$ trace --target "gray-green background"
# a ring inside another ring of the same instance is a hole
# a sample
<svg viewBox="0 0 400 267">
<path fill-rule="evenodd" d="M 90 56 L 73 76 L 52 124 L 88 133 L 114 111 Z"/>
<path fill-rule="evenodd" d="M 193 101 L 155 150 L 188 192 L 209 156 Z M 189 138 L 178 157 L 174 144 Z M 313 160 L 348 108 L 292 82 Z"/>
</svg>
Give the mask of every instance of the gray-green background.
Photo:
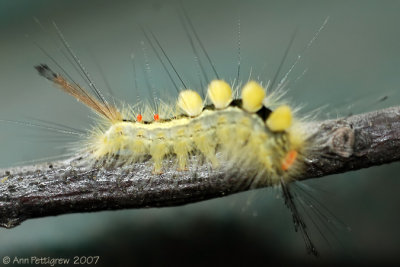
<svg viewBox="0 0 400 267">
<path fill-rule="evenodd" d="M 101 255 L 99 264 L 111 266 L 131 264 L 135 266 L 150 265 L 238 265 L 261 263 L 319 264 L 343 261 L 370 264 L 396 261 L 400 251 L 399 208 L 399 163 L 308 181 L 312 194 L 353 230 L 349 233 L 344 226 L 326 228 L 320 221 L 319 226 L 329 242 L 325 241 L 311 223 L 312 235 L 322 255 L 319 260 L 307 255 L 300 234 L 294 232 L 290 216 L 277 190 L 265 189 L 175 208 L 121 211 L 66 215 L 27 221 L 15 229 L 0 229 L 0 256 L 33 256 L 72 257 L 76 255 Z M 313 45 L 302 54 L 302 58 L 291 74 L 288 97 L 296 104 L 305 104 L 304 112 L 323 106 L 321 117 L 368 111 L 399 104 L 400 29 L 400 1 L 182 1 L 221 76 L 230 82 L 235 78 L 237 61 L 238 17 L 241 22 L 241 48 L 242 66 L 241 79 L 247 80 L 252 67 L 252 77 L 266 81 L 273 76 L 293 32 L 298 29 L 294 44 L 283 70 L 282 77 L 328 16 L 330 20 Z M 150 79 L 163 99 L 166 93 L 172 99 L 176 94 L 165 73 L 147 44 L 140 43 L 144 38 L 138 25 L 143 25 L 155 33 L 186 82 L 193 88 L 199 89 L 197 70 L 189 43 L 178 17 L 178 1 L 2 1 L 0 5 L 0 119 L 24 121 L 46 120 L 82 129 L 89 127 L 91 120 L 88 110 L 37 75 L 32 66 L 39 63 L 54 64 L 34 45 L 35 41 L 81 81 L 57 48 L 52 20 L 56 22 L 99 86 L 107 93 L 100 72 L 104 72 L 115 96 L 129 103 L 136 103 L 136 94 L 132 88 L 133 80 L 130 54 L 135 53 L 137 82 L 141 90 L 141 100 L 148 96 L 145 78 L 145 51 L 151 68 Z M 0 122 L 0 168 L 43 158 L 57 156 L 66 153 L 65 146 L 74 139 L 36 128 Z M 33 16 L 40 20 L 45 30 L 34 21 Z M 389 96 L 385 102 L 377 101 L 384 96 Z M 207 65 L 210 78 L 213 73 Z"/>
</svg>

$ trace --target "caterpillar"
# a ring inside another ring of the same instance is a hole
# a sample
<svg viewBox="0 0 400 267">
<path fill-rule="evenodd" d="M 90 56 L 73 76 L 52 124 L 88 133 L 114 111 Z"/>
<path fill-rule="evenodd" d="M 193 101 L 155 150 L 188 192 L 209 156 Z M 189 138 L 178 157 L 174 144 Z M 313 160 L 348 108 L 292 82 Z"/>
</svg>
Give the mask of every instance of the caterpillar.
<svg viewBox="0 0 400 267">
<path fill-rule="evenodd" d="M 157 113 L 161 119 L 156 123 L 153 112 L 142 112 L 138 113 L 138 110 L 131 111 L 127 109 L 119 111 L 127 121 L 121 121 L 124 123 L 131 125 L 137 123 L 138 117 L 136 117 L 140 114 L 143 115 L 142 122 L 137 124 L 141 126 L 151 127 L 149 126 L 151 125 L 167 123 L 169 119 L 179 119 L 177 117 L 182 116 L 181 119 L 194 120 L 198 118 L 203 115 L 193 116 L 188 115 L 185 111 L 178 107 L 180 111 L 170 110 L 166 110 L 167 115 L 163 116 L 162 112 Z M 285 179 L 285 181 L 289 182 L 291 178 L 291 173 L 297 171 L 301 171 L 301 165 L 299 169 L 296 166 L 301 164 L 304 155 L 307 155 L 307 146 L 308 148 L 307 141 L 297 152 L 298 153 L 295 160 L 285 172 L 282 168 L 282 162 L 283 156 L 276 157 L 276 161 L 274 165 L 279 166 L 276 171 L 283 172 Z M 101 137 L 100 133 L 104 133 L 112 127 L 112 122 L 110 125 L 110 120 L 107 119 L 102 121 L 101 125 L 95 127 L 97 130 L 103 126 L 103 122 L 106 124 L 101 131 L 93 132 L 90 139 L 87 140 L 80 143 L 80 146 L 85 145 L 85 149 L 82 151 L 94 151 L 95 143 L 88 142 L 91 140 L 93 141 L 96 137 Z M 105 163 L 112 164 L 114 158 L 110 156 L 113 152 L 118 153 L 118 160 L 113 163 L 121 163 L 128 158 L 128 154 L 132 155 L 132 151 L 126 150 L 122 151 L 118 150 L 114 150 L 104 156 L 94 157 L 93 160 L 104 159 Z M 213 159 L 203 155 L 199 149 L 193 147 L 192 153 L 197 153 L 195 156 L 205 157 L 198 160 L 203 160 L 210 164 L 210 168 L 224 168 L 224 166 L 218 166 L 218 163 L 225 161 L 220 157 L 221 153 L 217 156 L 216 166 L 213 165 Z M 144 154 L 135 154 L 139 157 L 130 160 L 135 160 L 144 161 L 149 160 L 149 164 L 153 165 L 153 171 L 156 173 L 165 171 L 167 166 L 162 163 L 159 170 L 156 169 L 156 164 L 155 160 L 151 157 L 151 153 L 147 158 Z M 231 109 L 238 109 L 236 110 L 245 114 L 254 114 L 247 111 L 237 104 L 235 107 L 235 103 L 233 100 L 228 107 L 219 110 L 214 107 L 214 109 L 206 109 L 203 111 L 212 112 L 224 112 L 231 111 Z M 173 159 L 172 163 L 172 167 L 177 169 L 181 168 L 180 164 L 185 162 L 185 158 L 187 161 L 186 165 L 190 163 L 190 159 L 193 155 L 189 153 L 188 157 L 182 157 L 181 161 L 177 156 L 172 153 L 171 155 Z M 279 183 L 279 180 L 267 178 L 272 176 L 266 175 L 253 180 L 259 182 L 275 183 Z M 259 121 L 262 121 L 265 128 L 266 124 L 267 117 L 263 118 L 262 116 L 255 115 L 254 118 Z M 232 85 L 233 95 L 235 95 L 236 90 L 239 94 L 244 86 L 235 86 L 234 89 Z M 303 140 L 307 140 L 307 133 L 300 132 L 298 137 Z M 301 125 L 301 122 L 296 121 L 296 116 L 293 118 L 294 122 L 291 127 L 297 128 L 297 125 Z M 271 112 L 275 110 L 276 107 L 272 108 L 268 103 L 262 106 L 271 110 Z M 220 145 L 216 145 L 216 150 L 223 149 Z M 267 97 L 271 96 L 270 95 L 267 90 Z M 98 155 L 103 155 L 100 150 Z M 48 65 L 54 70 L 54 66 Z M 275 136 L 274 131 L 271 135 Z M 174 104 L 173 102 L 173 109 L 175 109 Z M 211 103 L 209 99 L 207 103 Z M 194 89 L 199 90 L 199 87 Z M 182 171 L 184 173 L 184 166 Z M 238 145 L 236 142 L 233 144 Z M 229 159 L 233 162 L 232 158 Z M 100 164 L 101 160 L 97 163 Z M 202 117 L 201 119 L 207 119 Z M 230 156 L 229 152 L 227 156 Z M 68 82 L 66 78 L 65 81 Z M 121 145 L 123 143 L 118 143 Z M 204 105 L 207 107 L 207 104 Z M 197 161 L 197 157 L 192 157 L 196 158 Z M 203 96 L 203 100 L 205 99 Z"/>
<path fill-rule="evenodd" d="M 229 169 L 238 163 L 245 171 L 252 170 L 256 176 L 254 182 L 272 185 L 279 183 L 282 178 L 284 182 L 289 182 L 293 174 L 297 174 L 301 169 L 302 158 L 306 157 L 306 142 L 307 136 L 300 122 L 293 119 L 292 110 L 288 105 L 282 105 L 272 111 L 263 104 L 272 101 L 266 97 L 265 89 L 255 81 L 251 81 L 244 85 L 241 93 L 242 99 L 233 99 L 234 94 L 229 84 L 222 80 L 213 80 L 208 87 L 208 96 L 211 100 L 212 104 L 205 106 L 201 97 L 196 91 L 188 89 L 180 92 L 177 105 L 184 113 L 177 113 L 168 119 L 154 113 L 152 121 L 145 121 L 142 117 L 149 117 L 149 114 L 140 114 L 130 106 L 123 111 L 104 100 L 100 101 L 80 86 L 72 84 L 62 76 L 53 72 L 47 65 L 43 64 L 35 67 L 40 74 L 80 101 L 88 106 L 104 119 L 100 127 L 93 129 L 81 153 L 86 153 L 92 157 L 93 161 L 102 161 L 106 164 L 115 164 L 114 158 L 124 164 L 136 163 L 148 159 L 154 163 L 154 173 L 163 173 L 162 164 L 165 158 L 174 158 L 178 169 L 184 171 L 192 155 L 203 158 L 215 168 L 219 167 Z M 222 158 L 226 166 L 219 166 L 217 155 Z"/>
<path fill-rule="evenodd" d="M 221 79 L 211 80 L 207 88 L 206 97 L 209 101 L 204 100 L 196 90 L 187 88 L 180 90 L 176 104 L 168 105 L 166 114 L 153 111 L 148 107 L 143 108 L 147 112 L 142 114 L 134 107 L 129 105 L 122 109 L 108 102 L 92 80 L 56 25 L 54 24 L 62 43 L 86 78 L 93 94 L 77 83 L 52 70 L 47 64 L 41 64 L 34 67 L 39 74 L 56 85 L 62 90 L 84 104 L 99 116 L 100 122 L 91 129 L 84 143 L 79 143 L 78 155 L 85 155 L 90 164 L 104 168 L 120 165 L 130 165 L 142 162 L 151 162 L 154 174 L 162 174 L 164 169 L 175 168 L 183 173 L 190 164 L 207 163 L 210 168 L 217 169 L 228 175 L 234 173 L 248 177 L 243 182 L 254 188 L 262 186 L 280 186 L 287 206 L 291 211 L 296 230 L 301 230 L 308 252 L 317 256 L 318 252 L 312 242 L 306 229 L 306 225 L 299 213 L 288 186 L 303 170 L 304 162 L 310 154 L 315 143 L 308 144 L 312 131 L 306 131 L 307 124 L 293 116 L 293 108 L 279 102 L 284 78 L 278 85 L 274 93 L 269 93 L 258 81 L 250 80 L 241 87 L 232 85 Z M 154 39 L 174 70 L 175 69 L 154 35 Z M 155 53 L 157 53 L 152 43 L 144 31 Z M 169 161 L 169 167 L 162 166 Z M 163 111 L 161 106 L 155 110 Z M 321 31 L 327 19 L 317 33 Z M 272 81 L 272 87 L 276 82 Z"/>
</svg>

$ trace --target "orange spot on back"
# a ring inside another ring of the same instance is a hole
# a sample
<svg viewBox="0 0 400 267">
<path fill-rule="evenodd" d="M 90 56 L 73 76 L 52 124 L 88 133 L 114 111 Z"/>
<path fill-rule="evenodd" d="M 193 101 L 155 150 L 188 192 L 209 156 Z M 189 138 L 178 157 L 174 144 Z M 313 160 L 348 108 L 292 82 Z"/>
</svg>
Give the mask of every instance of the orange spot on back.
<svg viewBox="0 0 400 267">
<path fill-rule="evenodd" d="M 296 150 L 292 150 L 288 152 L 286 156 L 282 162 L 282 167 L 281 165 L 282 170 L 286 171 L 287 170 L 292 166 L 297 157 L 298 153 Z"/>
<path fill-rule="evenodd" d="M 157 121 L 159 120 L 159 114 L 155 114 L 154 116 L 154 120 Z"/>
<path fill-rule="evenodd" d="M 137 116 L 137 122 L 141 122 L 142 120 L 142 116 L 143 115 L 139 114 Z"/>
</svg>

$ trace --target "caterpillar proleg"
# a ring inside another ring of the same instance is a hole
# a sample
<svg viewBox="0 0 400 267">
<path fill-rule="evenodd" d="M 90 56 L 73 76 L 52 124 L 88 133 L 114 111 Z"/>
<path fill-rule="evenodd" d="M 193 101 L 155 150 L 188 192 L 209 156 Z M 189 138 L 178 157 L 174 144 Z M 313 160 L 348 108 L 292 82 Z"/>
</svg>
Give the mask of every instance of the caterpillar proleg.
<svg viewBox="0 0 400 267">
<path fill-rule="evenodd" d="M 129 99 L 123 105 L 107 96 L 107 90 L 102 90 L 99 96 L 87 85 L 81 81 L 74 82 L 55 63 L 43 56 L 29 61 L 29 68 L 36 64 L 38 70 L 52 83 L 78 99 L 99 115 L 100 119 L 92 120 L 83 127 L 84 135 L 77 143 L 69 146 L 73 152 L 84 154 L 86 160 L 97 167 L 107 169 L 132 164 L 143 164 L 150 167 L 149 173 L 163 177 L 171 170 L 179 175 L 194 172 L 195 166 L 206 166 L 211 171 L 218 171 L 227 176 L 229 172 L 237 174 L 238 179 L 245 176 L 250 179 L 244 180 L 250 188 L 263 184 L 283 189 L 284 198 L 297 200 L 293 190 L 285 191 L 287 185 L 300 173 L 305 171 L 303 165 L 312 151 L 313 145 L 308 142 L 313 129 L 307 128 L 307 119 L 302 119 L 304 114 L 296 112 L 297 103 L 302 103 L 305 97 L 312 103 L 317 93 L 307 94 L 307 87 L 303 95 L 303 99 L 296 101 L 280 102 L 273 93 L 277 85 L 293 63 L 293 53 L 297 53 L 296 46 L 282 68 L 282 72 L 273 86 L 266 82 L 272 79 L 276 68 L 266 74 L 261 72 L 262 66 L 254 67 L 250 76 L 243 64 L 240 69 L 240 74 L 236 76 L 237 51 L 235 42 L 225 42 L 224 47 L 233 46 L 229 54 L 215 48 L 206 40 L 202 40 L 218 72 L 218 78 L 213 73 L 212 68 L 203 54 L 194 34 L 187 25 L 201 62 L 205 68 L 209 79 L 203 78 L 202 69 L 196 64 L 196 54 L 189 54 L 188 61 L 194 65 L 192 69 L 180 66 L 183 57 L 177 57 L 173 46 L 168 38 L 155 25 L 144 28 L 178 86 L 179 92 L 175 92 L 167 77 L 164 83 L 172 99 L 164 98 L 158 89 L 164 87 L 156 84 L 161 72 L 166 77 L 164 70 L 160 71 L 157 59 L 152 59 L 153 52 L 144 35 L 139 37 L 145 42 L 144 50 L 137 39 L 134 59 L 136 76 L 141 80 L 136 88 L 145 89 L 137 102 L 135 92 L 115 98 Z M 113 91 L 118 95 L 119 86 L 114 86 L 116 78 L 128 77 L 129 82 L 133 81 L 131 68 L 114 76 L 108 74 L 110 67 L 116 64 L 106 62 L 105 67 Z M 90 64 L 90 59 L 82 58 L 82 49 L 75 49 L 80 44 L 80 40 L 69 41 L 74 34 L 65 30 L 64 23 L 53 17 L 65 34 L 66 38 L 82 60 L 83 65 Z M 248 19 L 241 18 L 240 39 L 242 63 L 246 62 L 246 44 L 249 40 L 246 36 Z M 148 29 L 154 30 L 156 38 L 160 42 L 187 86 L 182 86 Z M 201 30 L 202 24 L 191 8 L 189 13 L 201 39 L 205 37 L 205 32 L 213 34 L 213 29 Z M 282 57 L 282 52 L 286 49 L 293 27 L 287 27 L 285 37 L 279 37 L 282 44 L 275 53 Z M 42 86 L 46 94 L 58 94 L 58 90 L 50 90 L 55 85 L 49 85 L 44 80 L 32 75 L 34 83 Z M 306 26 L 313 32 L 327 15 L 325 13 Z M 294 44 L 305 44 L 312 38 L 312 34 L 301 40 L 302 36 L 298 32 Z M 157 99 L 146 107 L 136 104 L 146 99 L 145 94 Z M 141 60 L 142 50 L 147 54 L 150 71 L 142 71 L 147 68 Z M 269 41 L 257 56 L 269 54 Z M 292 83 L 302 72 L 301 65 L 299 73 L 289 74 L 289 79 Z M 296 227 L 302 227 L 302 218 L 293 217 Z M 301 78 L 295 91 L 302 91 L 305 83 Z M 230 25 L 233 33 L 226 34 L 235 37 L 235 18 Z M 280 59 L 265 61 L 277 68 Z M 89 74 L 96 76 L 96 67 L 88 66 Z M 296 213 L 307 217 L 298 205 Z M 270 39 L 274 39 L 274 32 L 270 33 L 265 30 Z M 101 77 L 93 77 L 96 84 L 101 82 Z M 229 58 L 230 62 L 221 62 L 220 57 Z M 306 76 L 306 82 L 319 76 Z M 59 94 L 58 99 L 73 99 Z M 79 108 L 84 105 L 79 106 L 71 101 L 71 106 Z M 273 191 L 277 195 L 281 197 L 282 191 Z M 313 67 L 305 56 L 306 65 Z M 141 81 L 148 79 L 149 86 Z M 268 215 L 273 220 L 274 212 Z M 86 117 L 87 113 L 82 112 L 82 117 Z M 83 92 L 78 86 L 85 87 Z M 328 94 L 324 99 L 331 99 Z M 260 36 L 265 34 L 258 30 Z M 14 180 L 10 177 L 7 183 Z M 60 66 L 64 67 L 63 59 Z"/>
</svg>

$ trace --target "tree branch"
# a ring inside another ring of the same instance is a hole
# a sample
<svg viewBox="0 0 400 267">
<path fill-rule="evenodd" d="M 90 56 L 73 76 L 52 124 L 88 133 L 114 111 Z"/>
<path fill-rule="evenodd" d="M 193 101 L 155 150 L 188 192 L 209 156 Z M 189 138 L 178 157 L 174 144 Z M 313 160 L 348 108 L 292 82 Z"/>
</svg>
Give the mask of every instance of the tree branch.
<svg viewBox="0 0 400 267">
<path fill-rule="evenodd" d="M 193 167 L 184 172 L 170 168 L 163 174 L 152 174 L 152 165 L 147 163 L 139 163 L 128 166 L 115 166 L 111 168 L 95 168 L 87 163 L 83 157 L 70 159 L 51 163 L 6 169 L 0 170 L 0 226 L 10 228 L 17 226 L 26 219 L 67 213 L 132 208 L 158 207 L 180 205 L 231 194 L 254 188 L 245 182 L 246 178 L 224 173 L 218 170 L 209 169 L 206 165 Z M 317 142 L 306 165 L 306 171 L 296 179 L 301 180 L 354 170 L 400 160 L 400 107 L 396 107 L 344 118 L 313 123 L 309 128 L 315 131 L 311 141 Z"/>
</svg>

